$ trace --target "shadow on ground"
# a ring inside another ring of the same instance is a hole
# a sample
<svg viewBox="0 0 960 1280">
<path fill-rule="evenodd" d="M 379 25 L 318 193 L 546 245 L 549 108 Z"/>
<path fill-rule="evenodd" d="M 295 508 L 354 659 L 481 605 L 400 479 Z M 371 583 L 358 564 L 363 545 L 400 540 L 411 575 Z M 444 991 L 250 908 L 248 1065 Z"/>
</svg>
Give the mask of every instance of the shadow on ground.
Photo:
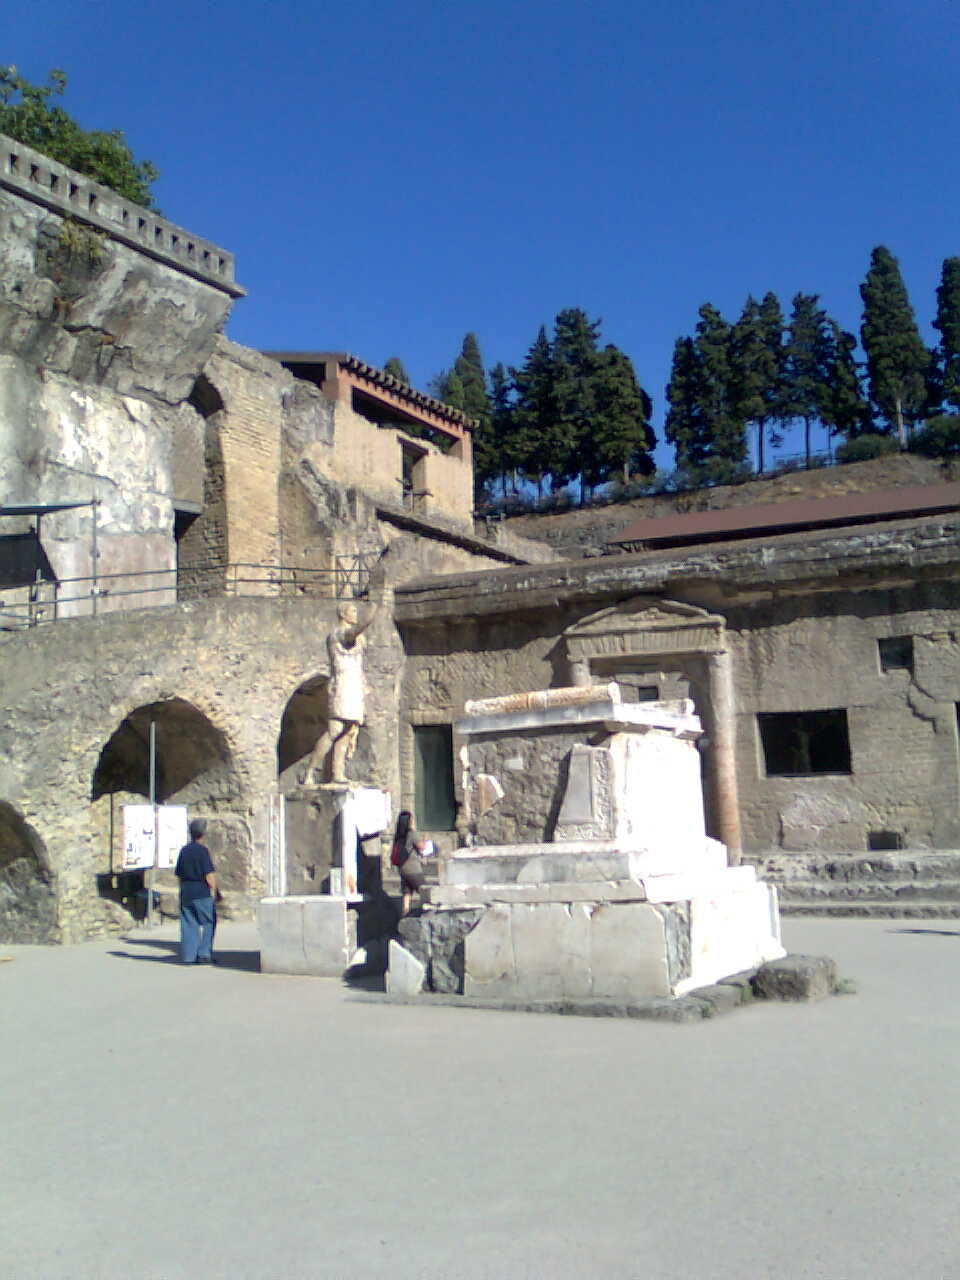
<svg viewBox="0 0 960 1280">
<path fill-rule="evenodd" d="M 129 951 L 111 950 L 108 954 L 114 957 L 137 961 L 143 961 L 179 965 L 179 943 L 173 940 L 127 937 L 122 940 L 126 945 L 134 947 L 151 948 L 153 953 L 136 954 Z M 214 957 L 216 967 L 260 973 L 260 954 L 258 950 L 243 951 L 237 950 L 223 950 L 214 948 Z"/>
<path fill-rule="evenodd" d="M 960 938 L 960 930 L 956 929 L 951 930 L 919 927 L 912 927 L 910 928 L 900 928 L 887 930 L 888 932 L 898 934 L 915 934 L 941 936 L 949 937 Z"/>
</svg>

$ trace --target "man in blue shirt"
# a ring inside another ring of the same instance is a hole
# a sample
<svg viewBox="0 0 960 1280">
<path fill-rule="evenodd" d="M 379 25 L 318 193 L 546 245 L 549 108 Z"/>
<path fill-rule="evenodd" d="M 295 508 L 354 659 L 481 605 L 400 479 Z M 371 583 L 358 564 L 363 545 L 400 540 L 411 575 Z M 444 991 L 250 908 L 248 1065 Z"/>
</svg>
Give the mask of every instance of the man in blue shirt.
<svg viewBox="0 0 960 1280">
<path fill-rule="evenodd" d="M 178 855 L 175 872 L 180 881 L 181 943 L 181 961 L 185 964 L 213 964 L 212 946 L 216 923 L 215 896 L 219 898 L 214 866 L 208 849 L 203 840 L 207 827 L 206 819 L 194 819 L 189 824 L 190 842 L 182 847 Z"/>
</svg>

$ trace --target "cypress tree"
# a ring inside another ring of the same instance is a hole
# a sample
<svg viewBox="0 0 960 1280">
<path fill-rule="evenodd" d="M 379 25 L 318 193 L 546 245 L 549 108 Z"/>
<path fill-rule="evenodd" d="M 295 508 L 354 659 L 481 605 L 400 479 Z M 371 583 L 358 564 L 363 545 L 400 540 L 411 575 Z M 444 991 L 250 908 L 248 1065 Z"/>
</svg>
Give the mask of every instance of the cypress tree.
<svg viewBox="0 0 960 1280">
<path fill-rule="evenodd" d="M 600 363 L 598 349 L 599 322 L 591 322 L 582 308 L 569 308 L 558 313 L 555 320 L 552 350 L 553 398 L 556 409 L 551 455 L 551 471 L 555 480 L 563 483 L 579 474 L 581 479 L 581 498 L 587 485 L 598 483 L 601 467 L 593 446 L 592 427 L 596 404 L 596 377 Z"/>
<path fill-rule="evenodd" d="M 783 317 L 779 302 L 774 294 L 767 292 L 761 304 L 748 295 L 741 317 L 731 331 L 730 346 L 730 376 L 731 396 L 735 414 L 743 423 L 754 422 L 757 434 L 757 471 L 762 474 L 765 468 L 765 446 L 771 422 L 784 419 L 784 401 Z M 771 443 L 779 443 L 779 436 L 770 433 Z"/>
<path fill-rule="evenodd" d="M 463 341 L 461 353 L 456 359 L 453 370 L 460 380 L 463 388 L 463 409 L 466 414 L 483 422 L 490 418 L 490 404 L 487 392 L 484 366 L 477 337 L 472 331 L 466 335 Z"/>
<path fill-rule="evenodd" d="M 408 386 L 412 385 L 411 380 L 401 360 L 395 356 L 391 356 L 386 362 L 383 367 L 385 373 L 397 379 Z"/>
<path fill-rule="evenodd" d="M 594 380 L 594 415 L 592 427 L 593 469 L 587 480 L 592 484 L 607 479 L 615 468 L 621 471 L 624 484 L 628 484 L 631 470 L 641 474 L 649 474 L 655 469 L 650 454 L 656 443 L 656 437 L 650 423 L 653 402 L 639 384 L 631 359 L 613 344 L 608 344 L 598 356 L 598 365 Z"/>
<path fill-rule="evenodd" d="M 703 406 L 703 392 L 701 362 L 695 343 L 690 337 L 679 337 L 675 343 L 672 360 L 671 375 L 666 394 L 668 406 L 665 423 L 665 438 L 674 446 L 677 467 L 682 470 L 704 466 L 710 455 L 710 432 Z"/>
<path fill-rule="evenodd" d="M 811 455 L 811 423 L 819 416 L 824 384 L 828 376 L 825 361 L 829 351 L 827 339 L 827 315 L 818 305 L 819 295 L 798 292 L 792 300 L 792 309 L 784 347 L 784 412 L 787 417 L 801 419 L 804 424 L 804 447 L 806 463 L 809 467 Z"/>
<path fill-rule="evenodd" d="M 443 394 L 439 397 L 449 406 L 462 412 L 465 410 L 465 391 L 459 374 L 453 369 L 445 378 L 443 384 Z"/>
<path fill-rule="evenodd" d="M 824 370 L 818 396 L 818 409 L 821 419 L 833 433 L 844 435 L 848 440 L 874 429 L 869 406 L 863 395 L 860 369 L 855 358 L 856 338 L 844 330 L 832 319 L 828 319 L 825 331 L 821 336 L 822 352 L 818 359 Z"/>
<path fill-rule="evenodd" d="M 522 474 L 536 483 L 539 498 L 546 475 L 552 476 L 555 485 L 562 465 L 556 461 L 560 453 L 556 433 L 557 412 L 554 394 L 554 375 L 552 350 L 545 327 L 541 326 L 537 338 L 530 348 L 523 367 L 510 369 L 517 398 L 513 412 L 514 430 L 513 434 L 515 466 Z"/>
<path fill-rule="evenodd" d="M 950 257 L 943 262 L 941 283 L 937 291 L 937 315 L 933 325 L 941 335 L 937 357 L 938 389 L 941 402 L 949 405 L 956 411 L 960 411 L 960 257 Z"/>
<path fill-rule="evenodd" d="M 747 457 L 745 421 L 739 409 L 734 391 L 731 355 L 731 326 L 709 302 L 699 309 L 700 320 L 696 329 L 695 346 L 698 359 L 700 376 L 699 394 L 703 425 L 704 448 L 706 452 L 705 463 L 719 463 L 718 474 L 744 463 Z"/>
<path fill-rule="evenodd" d="M 925 404 L 927 391 L 926 380 L 930 363 L 930 353 L 922 342 L 896 258 L 882 245 L 872 251 L 870 268 L 860 290 L 864 305 L 861 338 L 866 355 L 871 400 L 884 417 L 890 428 L 895 429 L 902 447 L 906 447 L 908 429 Z"/>
</svg>

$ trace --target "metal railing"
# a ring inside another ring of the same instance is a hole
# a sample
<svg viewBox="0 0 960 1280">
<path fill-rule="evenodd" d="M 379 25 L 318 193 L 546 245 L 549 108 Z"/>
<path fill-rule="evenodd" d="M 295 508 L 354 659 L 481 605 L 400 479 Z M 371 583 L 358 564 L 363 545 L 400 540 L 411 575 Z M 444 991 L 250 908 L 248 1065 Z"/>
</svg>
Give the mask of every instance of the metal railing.
<svg viewBox="0 0 960 1280">
<path fill-rule="evenodd" d="M 173 604 L 182 601 L 229 596 L 256 596 L 313 599 L 359 599 L 368 592 L 372 556 L 357 555 L 336 557 L 331 568 L 242 562 L 183 565 L 174 568 L 105 574 L 52 581 L 40 579 L 26 586 L 0 588 L 0 630 L 27 628 L 67 618 L 97 615 L 125 610 Z"/>
</svg>

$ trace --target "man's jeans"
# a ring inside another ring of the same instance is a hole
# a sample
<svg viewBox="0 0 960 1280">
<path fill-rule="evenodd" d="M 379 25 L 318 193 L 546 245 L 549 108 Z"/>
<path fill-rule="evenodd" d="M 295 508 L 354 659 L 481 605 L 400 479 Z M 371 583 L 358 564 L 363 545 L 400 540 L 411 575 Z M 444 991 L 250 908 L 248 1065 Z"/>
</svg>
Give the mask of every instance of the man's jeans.
<svg viewBox="0 0 960 1280">
<path fill-rule="evenodd" d="M 212 946 L 216 923 L 216 912 L 213 896 L 208 896 L 181 904 L 181 961 L 186 964 L 212 959 Z"/>
</svg>

